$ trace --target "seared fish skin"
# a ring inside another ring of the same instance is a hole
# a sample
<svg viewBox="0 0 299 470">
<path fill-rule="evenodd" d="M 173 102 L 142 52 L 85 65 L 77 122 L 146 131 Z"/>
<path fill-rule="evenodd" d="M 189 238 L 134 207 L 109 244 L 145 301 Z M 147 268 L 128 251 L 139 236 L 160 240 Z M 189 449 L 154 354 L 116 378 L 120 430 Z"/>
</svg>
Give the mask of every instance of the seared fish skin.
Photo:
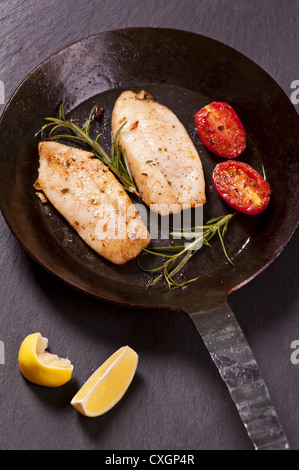
<svg viewBox="0 0 299 470">
<path fill-rule="evenodd" d="M 200 158 L 189 135 L 183 125 L 171 110 L 159 102 L 149 93 L 143 90 L 137 94 L 133 91 L 129 90 L 123 92 L 116 101 L 112 115 L 112 133 L 115 134 L 122 123 L 126 121 L 118 139 L 121 149 L 126 151 L 127 157 L 132 175 L 136 183 L 139 193 L 148 207 L 162 215 L 178 212 L 186 207 L 195 207 L 205 203 L 205 184 L 203 170 Z"/>
<path fill-rule="evenodd" d="M 107 167 L 91 153 L 51 141 L 39 142 L 39 171 L 37 183 L 48 199 L 78 233 L 83 240 L 95 251 L 105 258 L 116 264 L 123 264 L 137 256 L 150 242 L 150 236 L 137 211 L 124 189 Z"/>
</svg>

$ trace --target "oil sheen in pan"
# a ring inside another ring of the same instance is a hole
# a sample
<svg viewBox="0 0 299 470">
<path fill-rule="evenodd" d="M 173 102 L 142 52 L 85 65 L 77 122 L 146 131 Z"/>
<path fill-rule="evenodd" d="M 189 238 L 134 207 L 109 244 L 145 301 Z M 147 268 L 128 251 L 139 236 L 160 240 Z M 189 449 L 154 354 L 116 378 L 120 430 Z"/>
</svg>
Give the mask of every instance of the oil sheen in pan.
<svg viewBox="0 0 299 470">
<path fill-rule="evenodd" d="M 134 91 L 145 89 L 155 96 L 158 100 L 171 109 L 185 126 L 199 153 L 203 165 L 205 177 L 207 201 L 203 208 L 203 223 L 211 218 L 231 213 L 232 209 L 222 201 L 214 189 L 211 176 L 214 168 L 218 162 L 223 160 L 207 150 L 200 140 L 194 122 L 194 116 L 196 111 L 213 100 L 213 96 L 205 97 L 196 92 L 172 85 L 165 85 L 141 84 L 139 88 L 134 87 Z M 43 221 L 57 243 L 65 249 L 69 256 L 86 265 L 97 274 L 101 273 L 101 263 L 105 263 L 107 276 L 113 278 L 116 270 L 126 274 L 128 281 L 134 284 L 139 282 L 146 283 L 149 278 L 148 274 L 140 273 L 141 279 L 136 277 L 136 259 L 123 266 L 116 266 L 101 258 L 86 245 L 75 232 L 50 204 L 39 207 Z M 91 132 L 95 137 L 98 133 L 102 133 L 99 142 L 106 151 L 110 152 L 111 140 L 111 113 L 116 100 L 124 88 L 104 92 L 86 101 L 67 113 L 67 118 L 72 119 L 83 125 L 93 106 L 98 105 L 102 107 L 104 111 L 100 120 L 92 123 Z M 247 217 L 239 213 L 230 223 L 228 232 L 225 237 L 225 242 L 230 258 L 235 259 L 249 243 L 259 224 L 259 217 Z M 220 270 L 226 261 L 216 237 L 212 244 L 212 248 L 204 247 L 189 263 L 188 267 L 195 275 L 199 268 L 201 275 Z M 252 165 L 257 171 L 265 176 L 260 154 L 251 138 L 247 135 L 247 147 L 238 159 Z M 167 240 L 152 239 L 152 246 L 159 246 L 168 244 Z M 143 204 L 140 198 L 130 195 L 134 203 Z M 147 208 L 147 222 L 151 219 Z M 156 258 L 151 266 L 158 264 Z M 229 251 L 231 246 L 234 246 L 233 252 Z M 243 123 L 246 130 L 246 122 Z"/>
</svg>

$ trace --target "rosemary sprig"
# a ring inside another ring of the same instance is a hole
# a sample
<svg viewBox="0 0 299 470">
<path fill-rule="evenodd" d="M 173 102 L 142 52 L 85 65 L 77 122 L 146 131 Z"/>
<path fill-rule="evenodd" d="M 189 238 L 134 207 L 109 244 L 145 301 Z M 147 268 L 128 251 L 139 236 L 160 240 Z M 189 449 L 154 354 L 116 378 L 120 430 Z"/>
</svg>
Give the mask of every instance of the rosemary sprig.
<svg viewBox="0 0 299 470">
<path fill-rule="evenodd" d="M 196 281 L 198 277 L 179 283 L 174 280 L 174 276 L 179 273 L 186 264 L 203 245 L 211 246 L 210 241 L 216 234 L 218 235 L 224 254 L 229 263 L 233 265 L 232 261 L 228 255 L 224 244 L 223 237 L 227 230 L 228 223 L 234 214 L 227 215 L 211 219 L 205 225 L 195 227 L 190 229 L 171 232 L 171 235 L 183 238 L 191 238 L 195 239 L 184 245 L 161 247 L 156 247 L 151 250 L 144 248 L 143 250 L 150 254 L 166 258 L 168 259 L 162 265 L 157 268 L 151 269 L 146 269 L 139 264 L 140 268 L 145 271 L 155 274 L 148 285 L 149 288 L 161 280 L 165 279 L 170 289 L 174 289 L 185 286 L 191 282 Z"/>
<path fill-rule="evenodd" d="M 35 135 L 36 136 L 51 128 L 47 136 L 48 140 L 69 140 L 86 144 L 94 151 L 96 157 L 100 159 L 115 175 L 123 186 L 126 191 L 139 195 L 130 171 L 125 150 L 122 154 L 119 144 L 117 142 L 119 135 L 126 123 L 126 122 L 123 123 L 114 136 L 111 147 L 110 155 L 106 152 L 98 142 L 99 137 L 103 134 L 98 134 L 95 140 L 90 135 L 90 127 L 97 105 L 93 107 L 84 125 L 81 127 L 74 122 L 66 119 L 64 108 L 64 100 L 59 107 L 58 118 L 50 117 L 44 119 L 50 123 L 44 125 Z M 61 128 L 65 128 L 71 131 L 73 134 L 55 134 L 53 133 Z"/>
</svg>

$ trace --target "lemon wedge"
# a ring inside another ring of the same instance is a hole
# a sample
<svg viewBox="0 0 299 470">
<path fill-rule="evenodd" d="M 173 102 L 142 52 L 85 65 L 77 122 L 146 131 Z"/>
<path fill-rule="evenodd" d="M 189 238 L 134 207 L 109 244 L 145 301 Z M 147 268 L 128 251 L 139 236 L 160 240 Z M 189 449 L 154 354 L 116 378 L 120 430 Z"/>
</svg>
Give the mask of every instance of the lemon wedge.
<svg viewBox="0 0 299 470">
<path fill-rule="evenodd" d="M 82 414 L 89 417 L 96 417 L 105 413 L 118 403 L 125 393 L 129 386 L 135 374 L 138 362 L 138 356 L 136 352 L 128 346 L 123 346 L 107 359 L 89 378 L 73 398 L 70 403 Z"/>
<path fill-rule="evenodd" d="M 19 367 L 22 374 L 26 379 L 36 384 L 48 387 L 57 387 L 66 383 L 71 379 L 73 366 L 69 360 L 60 358 L 56 355 L 45 351 L 48 346 L 48 339 L 43 337 L 39 332 L 28 335 L 25 339 L 24 339 L 20 347 L 18 357 Z"/>
</svg>

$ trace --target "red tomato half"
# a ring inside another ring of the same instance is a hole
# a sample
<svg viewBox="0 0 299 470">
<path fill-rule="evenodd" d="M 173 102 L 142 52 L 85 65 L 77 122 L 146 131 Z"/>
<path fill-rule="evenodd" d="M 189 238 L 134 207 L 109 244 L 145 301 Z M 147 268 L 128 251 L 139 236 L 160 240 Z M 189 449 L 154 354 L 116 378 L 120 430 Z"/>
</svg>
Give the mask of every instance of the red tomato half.
<svg viewBox="0 0 299 470">
<path fill-rule="evenodd" d="M 227 203 L 235 209 L 241 212 L 252 215 L 257 214 L 265 210 L 269 203 L 271 190 L 268 183 L 259 173 L 250 166 L 242 162 L 236 161 L 228 161 L 217 164 L 213 172 L 212 177 L 215 188 L 218 193 L 224 200 Z"/>
<path fill-rule="evenodd" d="M 213 102 L 198 111 L 195 115 L 195 122 L 200 137 L 204 145 L 212 152 L 219 156 L 231 159 L 240 155 L 244 150 L 246 146 L 246 135 L 242 124 L 238 116 L 233 109 L 228 103 L 220 102 Z"/>
</svg>

